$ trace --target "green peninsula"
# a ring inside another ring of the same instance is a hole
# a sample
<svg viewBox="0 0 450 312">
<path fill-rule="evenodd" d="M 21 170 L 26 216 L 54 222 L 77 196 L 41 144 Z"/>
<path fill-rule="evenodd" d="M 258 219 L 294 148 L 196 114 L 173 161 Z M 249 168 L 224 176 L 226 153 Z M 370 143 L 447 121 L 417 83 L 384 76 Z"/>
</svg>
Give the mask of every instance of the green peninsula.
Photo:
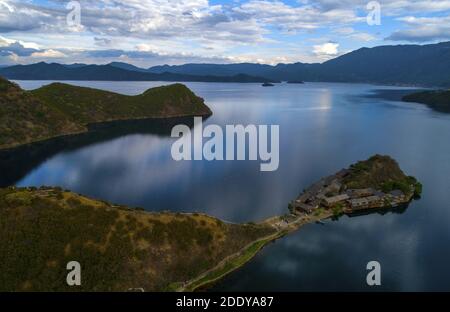
<svg viewBox="0 0 450 312">
<path fill-rule="evenodd" d="M 298 229 L 303 225 L 343 214 L 393 207 L 403 204 L 407 204 L 421 193 L 421 185 L 415 178 L 405 175 L 395 160 L 387 156 L 376 155 L 366 160 L 355 164 L 315 183 L 305 190 L 291 203 L 285 215 L 272 217 L 259 223 L 233 224 L 199 213 L 187 213 L 151 212 L 88 198 L 56 187 L 26 188 L 9 187 L 0 190 L 0 291 L 126 291 L 131 290 L 154 291 L 192 291 L 206 287 L 248 262 L 267 244 Z M 77 260 L 82 266 L 82 286 L 71 287 L 66 284 L 66 263 Z"/>
<path fill-rule="evenodd" d="M 76 86 L 60 83 L 53 83 L 31 91 L 22 90 L 19 86 L 5 79 L 0 78 L 0 149 L 13 148 L 25 144 L 44 140 L 56 137 L 87 132 L 90 125 L 117 121 L 156 118 L 160 119 L 195 116 L 208 116 L 212 114 L 211 110 L 204 104 L 204 100 L 196 95 L 184 85 L 180 84 L 152 88 L 139 95 L 129 96 L 101 90 Z"/>
<path fill-rule="evenodd" d="M 131 289 L 142 289 L 146 291 L 164 291 L 176 289 L 181 284 L 175 283 L 191 279 L 216 265 L 226 257 L 239 251 L 251 242 L 274 232 L 273 228 L 267 225 L 244 224 L 240 225 L 226 223 L 203 214 L 161 213 L 153 213 L 92 199 L 57 188 L 20 188 L 11 187 L 0 190 L 0 268 L 0 291 L 127 291 Z M 78 261 L 82 267 L 82 284 L 78 287 L 69 287 L 66 282 L 66 264 L 71 261 Z"/>
</svg>

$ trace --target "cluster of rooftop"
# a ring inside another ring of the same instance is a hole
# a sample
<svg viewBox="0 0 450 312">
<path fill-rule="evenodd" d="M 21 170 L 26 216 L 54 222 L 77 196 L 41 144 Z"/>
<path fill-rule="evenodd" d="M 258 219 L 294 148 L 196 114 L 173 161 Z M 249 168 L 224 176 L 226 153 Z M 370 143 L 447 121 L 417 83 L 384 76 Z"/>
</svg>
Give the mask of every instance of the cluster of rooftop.
<svg viewBox="0 0 450 312">
<path fill-rule="evenodd" d="M 413 198 L 414 192 L 414 185 L 410 185 L 410 192 L 405 192 L 399 189 L 384 191 L 372 187 L 362 188 L 349 188 L 345 180 L 352 172 L 348 169 L 343 169 L 335 174 L 322 179 L 312 185 L 290 204 L 290 208 L 291 212 L 298 215 L 303 214 L 311 214 L 322 209 L 332 209 L 336 214 L 357 212 L 362 210 L 380 208 L 395 207 L 399 205 L 407 203 Z"/>
</svg>

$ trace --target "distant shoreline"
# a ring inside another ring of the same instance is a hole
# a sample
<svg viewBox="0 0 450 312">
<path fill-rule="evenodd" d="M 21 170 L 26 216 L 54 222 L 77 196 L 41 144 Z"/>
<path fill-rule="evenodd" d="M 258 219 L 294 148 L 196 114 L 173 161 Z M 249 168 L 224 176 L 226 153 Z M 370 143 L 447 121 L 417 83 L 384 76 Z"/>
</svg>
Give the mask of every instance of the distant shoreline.
<svg viewBox="0 0 450 312">
<path fill-rule="evenodd" d="M 252 84 L 260 86 L 262 82 L 248 81 L 202 81 L 180 80 L 107 80 L 91 79 L 93 80 L 85 79 L 80 80 L 78 79 L 12 79 L 10 81 L 18 83 L 22 81 L 27 82 L 31 81 L 40 82 L 38 81 L 47 82 L 62 82 L 66 83 L 73 82 L 108 82 L 112 83 L 119 82 L 142 83 L 140 82 L 166 83 L 170 84 L 175 83 L 205 83 L 222 84 L 220 83 L 231 84 L 235 83 L 238 84 L 250 85 Z M 411 89 L 411 91 L 430 90 L 441 89 L 437 86 L 434 86 L 415 84 L 378 83 L 380 82 L 362 81 L 357 82 L 351 81 L 329 81 L 325 80 L 321 81 L 311 80 L 312 81 L 306 80 L 301 83 L 289 83 L 289 81 L 274 81 L 268 80 L 277 85 L 298 85 L 315 83 L 334 84 L 347 85 L 345 84 L 358 85 L 367 85 L 383 87 L 393 87 L 405 89 Z M 381 89 L 376 91 L 384 91 L 386 90 Z M 391 91 L 388 89 L 385 91 Z"/>
<path fill-rule="evenodd" d="M 422 88 L 416 89 L 410 88 L 412 89 L 381 89 L 375 90 L 371 94 L 364 96 L 368 98 L 373 98 L 406 103 L 414 103 L 426 106 L 432 110 L 437 112 L 446 114 L 450 113 L 450 101 L 449 99 L 450 91 L 434 88 Z"/>
</svg>

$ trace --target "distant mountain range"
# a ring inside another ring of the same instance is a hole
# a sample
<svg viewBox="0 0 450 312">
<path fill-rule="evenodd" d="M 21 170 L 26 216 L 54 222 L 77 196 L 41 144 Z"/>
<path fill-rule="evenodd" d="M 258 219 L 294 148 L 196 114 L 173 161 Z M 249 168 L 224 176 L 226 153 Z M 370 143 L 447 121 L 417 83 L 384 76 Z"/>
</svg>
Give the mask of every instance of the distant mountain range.
<svg viewBox="0 0 450 312">
<path fill-rule="evenodd" d="M 303 63 L 285 64 L 279 64 L 275 66 L 248 63 L 238 64 L 188 64 L 177 66 L 156 66 L 149 69 L 152 73 L 172 72 L 170 73 L 201 75 L 207 73 L 218 76 L 222 75 L 226 76 L 241 73 L 284 81 L 292 80 L 334 82 L 351 82 L 385 84 L 431 86 L 450 86 L 450 42 L 425 45 L 410 45 L 382 46 L 371 48 L 362 48 L 320 64 L 307 64 Z"/>
<path fill-rule="evenodd" d="M 170 66 L 166 65 L 152 67 L 147 69 L 137 67 L 128 63 L 115 62 L 105 65 L 95 65 L 77 64 L 67 65 L 40 63 L 29 65 L 17 65 L 0 69 L 0 75 L 10 79 L 47 80 L 142 80 L 228 82 L 263 82 L 296 81 L 351 82 L 383 84 L 450 87 L 450 42 L 443 42 L 438 44 L 382 46 L 371 48 L 362 48 L 323 63 L 305 64 L 307 63 L 279 64 L 275 66 L 250 63 L 228 64 L 190 64 Z"/>
<path fill-rule="evenodd" d="M 154 73 L 144 70 L 140 70 L 136 67 L 132 65 L 124 63 L 113 63 L 105 65 L 94 65 L 78 64 L 64 65 L 62 64 L 41 62 L 28 65 L 16 65 L 4 68 L 0 68 L 0 75 L 8 79 L 19 80 L 86 80 L 109 81 L 169 81 L 173 82 L 182 81 L 215 82 L 231 82 L 250 83 L 254 82 L 258 83 L 271 82 L 275 82 L 270 79 L 262 77 L 256 77 L 245 74 L 238 74 L 230 76 L 198 75 L 182 74 L 166 72 L 164 73 Z"/>
</svg>

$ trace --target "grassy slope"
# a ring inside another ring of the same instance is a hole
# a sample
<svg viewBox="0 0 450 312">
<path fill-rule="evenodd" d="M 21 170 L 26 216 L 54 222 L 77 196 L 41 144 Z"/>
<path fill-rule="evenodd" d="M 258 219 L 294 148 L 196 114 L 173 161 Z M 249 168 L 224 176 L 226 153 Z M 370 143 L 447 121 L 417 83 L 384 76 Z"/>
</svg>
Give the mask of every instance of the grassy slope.
<svg viewBox="0 0 450 312">
<path fill-rule="evenodd" d="M 177 84 L 149 89 L 142 94 L 135 96 L 128 96 L 101 90 L 80 87 L 59 83 L 54 83 L 32 91 L 25 91 L 6 80 L 0 78 L 0 148 L 12 147 L 61 135 L 83 132 L 87 130 L 87 124 L 117 120 L 148 118 L 162 118 L 188 116 L 196 115 L 201 116 L 210 115 L 211 111 L 204 103 L 203 99 L 198 97 L 184 85 Z"/>
<path fill-rule="evenodd" d="M 34 96 L 42 100 L 48 105 L 61 111 L 79 123 L 85 124 L 111 120 L 151 117 L 174 117 L 190 115 L 201 115 L 210 113 L 203 101 L 185 86 L 181 84 L 176 84 L 149 89 L 142 94 L 135 96 L 130 96 L 89 88 L 80 87 L 59 83 L 54 83 L 29 92 Z"/>
<path fill-rule="evenodd" d="M 41 101 L 29 93 L 22 90 L 17 86 L 5 80 L 0 79 L 0 148 L 8 147 L 49 137 L 54 136 L 60 133 L 70 133 L 83 131 L 84 127 L 76 123 L 68 116 L 53 107 L 46 105 Z"/>
<path fill-rule="evenodd" d="M 65 291 L 122 291 L 132 288 L 143 288 L 147 291 L 167 290 L 175 283 L 191 279 L 208 269 L 213 267 L 227 256 L 237 252 L 252 241 L 270 234 L 274 231 L 272 227 L 261 225 L 244 225 L 226 224 L 214 218 L 199 214 L 150 213 L 119 206 L 113 206 L 107 203 L 90 199 L 70 192 L 53 188 L 43 189 L 20 189 L 9 188 L 0 190 L 0 268 L 0 291 L 19 291 L 23 290 L 50 291 L 58 290 Z M 82 267 L 82 286 L 78 288 L 71 288 L 66 285 L 66 263 L 73 260 L 79 261 Z"/>
<path fill-rule="evenodd" d="M 443 112 L 450 113 L 450 90 L 441 90 L 439 91 L 427 91 L 419 92 L 407 95 L 402 98 L 403 101 L 410 102 L 415 102 L 425 104 L 434 109 L 438 111 Z"/>
</svg>

